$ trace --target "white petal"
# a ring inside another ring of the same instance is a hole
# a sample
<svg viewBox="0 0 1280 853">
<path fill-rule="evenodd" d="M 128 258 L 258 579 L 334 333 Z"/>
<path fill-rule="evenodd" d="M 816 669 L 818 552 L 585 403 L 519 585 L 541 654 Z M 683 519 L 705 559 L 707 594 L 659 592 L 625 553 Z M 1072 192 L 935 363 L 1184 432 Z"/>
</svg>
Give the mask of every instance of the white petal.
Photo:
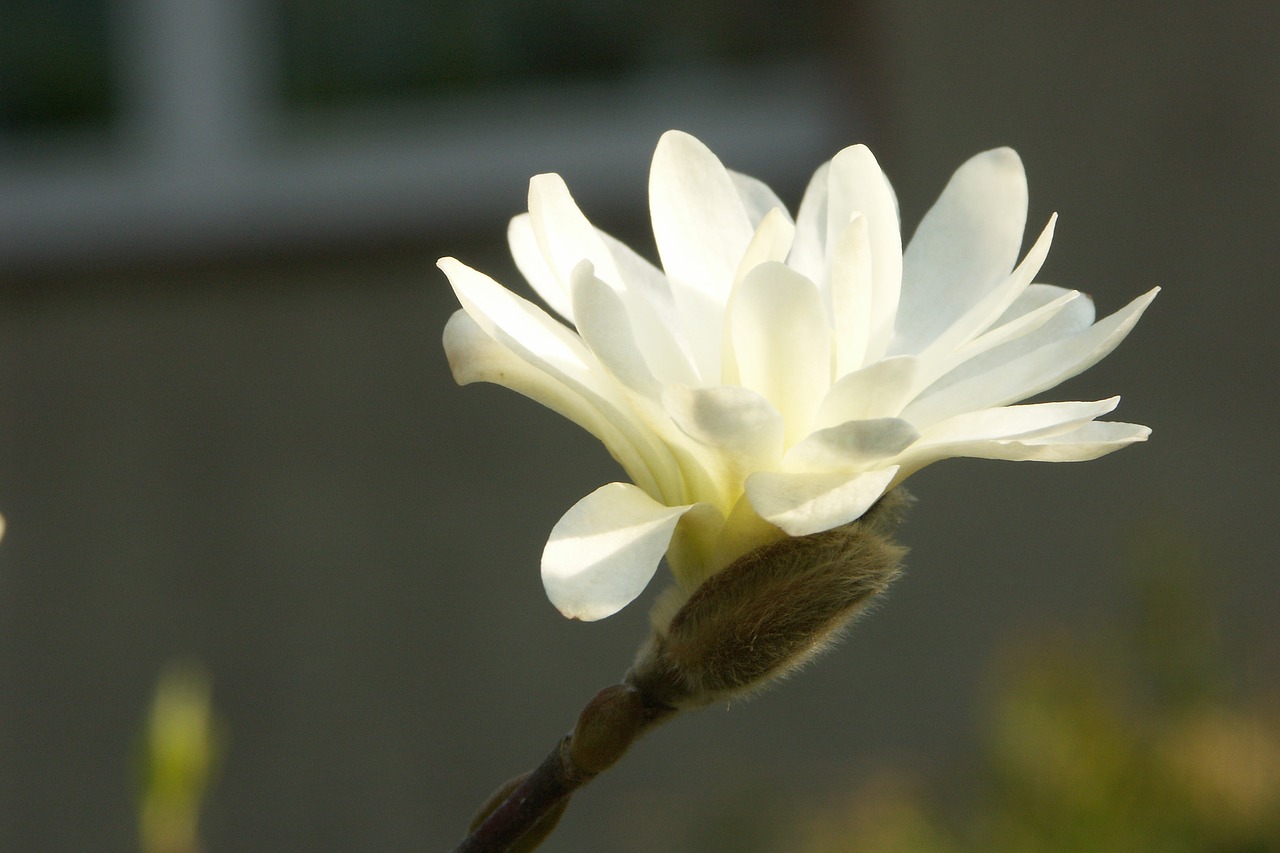
<svg viewBox="0 0 1280 853">
<path fill-rule="evenodd" d="M 737 377 L 740 384 L 761 394 L 785 417 L 788 444 L 806 434 L 819 404 L 831 384 L 831 336 L 821 298 L 814 284 L 781 263 L 766 263 L 755 268 L 735 288 L 727 319 Z"/>
<path fill-rule="evenodd" d="M 831 163 L 827 161 L 816 171 L 808 184 L 796 217 L 796 235 L 788 263 L 793 269 L 821 286 L 826 281 L 827 269 L 826 244 L 827 236 L 827 206 Z"/>
<path fill-rule="evenodd" d="M 869 420 L 853 421 L 815 432 L 789 450 L 783 460 L 784 468 L 790 472 L 819 472 L 864 470 L 871 467 L 878 467 L 906 449 L 920 437 L 920 433 L 909 423 L 899 418 L 880 418 Z"/>
<path fill-rule="evenodd" d="M 660 495 L 668 504 L 697 500 L 713 500 L 726 505 L 731 497 L 725 471 L 733 470 L 724 454 L 710 453 L 691 442 L 673 425 L 669 414 L 663 406 L 663 387 L 650 369 L 638 342 L 635 328 L 620 295 L 593 274 L 590 262 L 583 261 L 573 275 L 573 307 L 581 335 L 601 364 L 628 392 L 625 399 L 641 430 L 660 446 L 662 460 L 672 466 L 660 482 L 666 486 Z M 734 473 L 736 485 L 746 473 Z"/>
<path fill-rule="evenodd" d="M 1077 331 L 1088 327 L 1093 321 L 1092 302 L 1080 292 L 1051 288 L 1061 294 L 1053 299 L 1023 313 L 1006 322 L 997 323 L 988 331 L 962 346 L 949 356 L 953 364 L 964 363 L 990 350 L 1035 332 L 1063 313 L 1066 323 L 1057 324 L 1057 329 L 1048 330 L 1056 339 L 1066 335 L 1056 332 L 1068 326 Z M 1032 343 L 1033 339 L 1027 339 L 1024 343 L 1029 351 L 1035 347 Z M 1078 306 L 1083 310 L 1069 310 Z M 1049 287 L 1044 285 L 1033 285 L 1033 287 Z"/>
<path fill-rule="evenodd" d="M 1090 461 L 1136 442 L 1145 441 L 1151 433 L 1151 428 L 1144 425 L 1119 422 L 1090 422 L 1070 432 L 1015 442 L 1025 444 L 1025 454 L 1016 458 L 1037 461 Z"/>
<path fill-rule="evenodd" d="M 622 285 L 624 290 L 641 292 L 653 304 L 656 310 L 667 312 L 673 317 L 674 307 L 670 287 L 663 272 L 624 243 L 605 232 L 597 229 L 597 235 L 609 252 L 618 274 L 618 280 L 610 284 Z"/>
<path fill-rule="evenodd" d="M 596 362 L 578 336 L 536 306 L 504 288 L 492 279 L 452 258 L 442 258 L 437 265 L 446 273 L 461 304 L 486 333 L 505 345 L 510 342 L 514 351 L 529 353 L 531 362 L 542 362 L 568 374 L 603 393 L 607 393 L 594 369 Z"/>
<path fill-rule="evenodd" d="M 631 321 L 621 299 L 613 289 L 596 277 L 589 261 L 582 261 L 572 275 L 571 284 L 574 314 L 580 335 L 605 367 L 626 387 L 657 402 L 662 388 L 650 370 L 638 345 Z"/>
<path fill-rule="evenodd" d="M 964 411 L 997 406 L 1019 401 L 1056 385 L 1084 371 L 1110 353 L 1128 334 L 1160 289 L 1155 288 L 1108 317 L 1076 335 L 1044 345 L 1030 352 L 1013 357 L 1011 361 L 994 365 L 984 372 L 946 386 L 937 391 L 927 390 L 903 412 L 903 416 L 917 425 L 926 426 Z M 991 355 L 1014 345 L 1016 341 L 987 354 Z"/>
<path fill-rule="evenodd" d="M 1043 346 L 1081 333 L 1092 325 L 1096 316 L 1093 302 L 1087 295 L 1044 284 L 1032 284 L 992 329 L 961 347 L 948 357 L 930 363 L 928 373 L 921 371 L 922 381 L 936 375 L 932 382 L 925 381 L 926 388 L 921 397 L 933 395 L 948 387 L 1021 357 Z"/>
<path fill-rule="evenodd" d="M 907 247 L 903 259 L 903 285 L 893 352 L 920 352 L 947 327 L 1007 277 L 1014 266 L 1022 240 L 1027 210 L 1027 187 L 1021 161 L 1013 150 L 1003 147 L 974 156 L 957 170 L 933 207 L 928 211 Z"/>
<path fill-rule="evenodd" d="M 489 382 L 511 389 L 543 405 L 582 427 L 602 442 L 631 478 L 644 489 L 657 495 L 658 489 L 647 464 L 629 439 L 601 410 L 564 382 L 535 367 L 488 336 L 464 310 L 458 310 L 445 326 L 443 342 L 454 378 L 461 385 L 477 382 Z"/>
<path fill-rule="evenodd" d="M 793 536 L 800 536 L 835 528 L 859 518 L 881 497 L 898 471 L 896 466 L 884 470 L 852 475 L 839 473 L 802 474 L 759 472 L 746 479 L 746 493 L 757 514 Z"/>
<path fill-rule="evenodd" d="M 945 357 L 994 325 L 1027 289 L 1047 258 L 1056 222 L 1056 213 L 1050 220 L 1022 262 L 1005 280 L 972 305 L 925 347 L 930 357 Z"/>
<path fill-rule="evenodd" d="M 735 275 L 735 283 L 757 266 L 768 261 L 781 262 L 785 260 L 790 250 L 795 232 L 795 226 L 781 208 L 774 208 L 761 219 L 751 240 L 744 252 Z"/>
<path fill-rule="evenodd" d="M 872 334 L 868 344 L 868 360 L 881 357 L 889 344 L 893 329 L 879 321 L 894 316 L 898 309 L 900 288 L 903 280 L 903 262 L 900 225 L 896 199 L 887 178 L 866 146 L 858 145 L 843 150 L 834 157 L 829 170 L 825 244 L 828 262 L 832 262 L 833 250 L 854 214 L 861 213 L 866 219 L 872 266 L 874 300 Z"/>
<path fill-rule="evenodd" d="M 1079 292 L 1047 284 L 1037 283 L 1031 285 L 992 326 L 992 331 L 999 329 L 1060 300 L 1063 296 Z M 1070 312 L 1057 320 L 1055 325 L 1060 327 L 1052 337 L 1040 342 L 1044 343 L 1070 335 L 1089 327 L 1096 320 L 1096 311 L 1091 299 L 1086 294 L 1082 303 L 1072 303 Z"/>
<path fill-rule="evenodd" d="M 1105 400 L 1090 402 L 1054 402 L 992 408 L 961 414 L 930 427 L 922 444 L 926 444 L 979 440 L 1025 439 L 1076 428 L 1091 420 L 1113 411 L 1121 398 L 1116 396 Z"/>
<path fill-rule="evenodd" d="M 622 287 L 621 296 L 635 329 L 638 343 L 655 375 L 665 383 L 694 383 L 697 376 L 687 347 L 680 332 L 679 318 L 666 276 L 649 262 L 621 242 L 604 232 L 597 232 L 612 256 L 617 269 Z"/>
<path fill-rule="evenodd" d="M 557 322 L 536 306 L 510 292 L 488 277 L 452 258 L 442 258 L 437 265 L 446 273 L 463 308 L 487 335 L 529 364 L 563 383 L 598 410 L 623 435 L 642 458 L 651 475 L 643 481 L 656 483 L 661 495 L 671 498 L 683 492 L 682 478 L 670 454 L 638 419 L 616 383 L 578 336 Z M 607 445 L 621 462 L 623 449 Z M 641 483 L 636 472 L 628 468 L 628 472 Z"/>
<path fill-rule="evenodd" d="M 1057 462 L 1088 461 L 1122 448 L 1135 442 L 1146 440 L 1151 431 L 1147 426 L 1126 423 L 1093 421 L 1068 431 L 1052 435 L 1021 439 L 958 441 L 942 444 L 926 445 L 922 442 L 909 450 L 900 457 L 904 473 L 912 472 L 943 458 L 968 457 L 1015 461 L 1038 461 Z"/>
<path fill-rule="evenodd" d="M 554 527 L 542 556 L 542 578 L 549 600 L 567 617 L 591 622 L 612 615 L 636 598 L 648 584 L 669 544 L 679 519 L 690 506 L 669 507 L 659 503 L 631 484 L 613 483 L 599 488 L 575 504 Z"/>
<path fill-rule="evenodd" d="M 885 318 L 876 316 L 873 310 L 874 290 L 872 262 L 866 217 L 857 213 L 840 234 L 834 247 L 827 281 L 836 350 L 836 376 L 847 374 L 863 366 L 873 325 L 887 324 L 892 329 L 892 316 Z"/>
<path fill-rule="evenodd" d="M 815 420 L 814 429 L 832 427 L 848 421 L 897 416 L 914 396 L 920 361 L 912 356 L 898 356 L 882 360 L 840 378 L 831 387 L 822 402 Z"/>
<path fill-rule="evenodd" d="M 638 342 L 652 370 L 667 381 L 692 381 L 694 376 L 689 358 L 677 334 L 677 319 L 670 288 L 663 273 L 628 247 L 590 224 L 577 206 L 562 179 L 556 174 L 543 174 L 530 180 L 529 202 L 531 214 L 514 219 L 508 234 L 516 264 L 547 303 L 568 319 L 573 320 L 571 292 L 572 273 L 583 260 L 591 261 L 596 276 L 620 293 L 636 330 Z"/>
<path fill-rule="evenodd" d="M 757 178 L 731 170 L 726 170 L 738 192 L 752 227 L 757 227 L 763 218 L 773 210 L 780 210 L 790 222 L 785 206 L 771 188 Z"/>
<path fill-rule="evenodd" d="M 725 301 L 741 255 L 752 237 L 754 229 L 736 185 L 723 165 L 707 147 L 690 135 L 670 130 L 662 136 L 655 151 L 649 185 L 651 215 L 655 238 L 664 268 L 669 277 L 718 295 L 721 303 Z"/>
<path fill-rule="evenodd" d="M 582 260 L 590 260 L 601 279 L 616 285 L 621 285 L 621 277 L 611 254 L 596 230 L 579 209 L 562 178 L 556 174 L 539 174 L 530 180 L 528 200 L 532 231 L 551 268 L 561 281 L 567 294 L 572 272 Z"/>
<path fill-rule="evenodd" d="M 572 311 L 567 289 L 559 277 L 549 264 L 535 235 L 530 215 L 526 213 L 513 217 L 508 228 L 508 242 L 512 256 L 519 270 L 535 291 L 547 305 L 567 320 L 572 321 Z"/>
<path fill-rule="evenodd" d="M 719 381 L 722 329 L 720 322 L 740 260 L 755 231 L 733 179 L 713 153 L 691 135 L 671 130 L 661 137 L 653 158 L 649 186 L 650 208 L 655 240 L 693 356 L 703 379 L 711 384 Z"/>
<path fill-rule="evenodd" d="M 689 489 L 687 500 L 701 500 L 727 514 L 741 495 L 742 481 L 753 471 L 777 466 L 783 453 L 784 419 L 767 400 L 751 390 L 737 386 L 716 386 L 701 388 L 669 386 L 662 395 L 663 408 L 676 433 L 666 441 L 677 455 Z"/>
<path fill-rule="evenodd" d="M 691 388 L 684 386 L 670 386 L 663 392 L 663 404 L 674 422 L 685 434 L 697 441 L 736 457 L 748 471 L 775 463 L 782 455 L 784 432 L 783 418 L 765 398 L 753 391 L 739 386 L 715 386 L 704 388 Z"/>
</svg>

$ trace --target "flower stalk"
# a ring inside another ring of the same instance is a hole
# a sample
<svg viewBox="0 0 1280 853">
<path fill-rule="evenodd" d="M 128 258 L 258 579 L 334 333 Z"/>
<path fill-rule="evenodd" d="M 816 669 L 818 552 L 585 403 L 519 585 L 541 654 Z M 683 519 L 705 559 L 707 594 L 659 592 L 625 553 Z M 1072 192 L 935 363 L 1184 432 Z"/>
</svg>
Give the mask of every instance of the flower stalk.
<svg viewBox="0 0 1280 853">
<path fill-rule="evenodd" d="M 469 835 L 452 853 L 522 853 L 536 849 L 555 828 L 574 791 L 614 764 L 645 730 L 675 713 L 676 709 L 653 702 L 631 684 L 617 684 L 603 689 L 585 706 L 573 730 L 561 740 L 538 767 L 500 787 L 472 822 Z"/>
<path fill-rule="evenodd" d="M 469 835 L 452 853 L 524 853 L 535 849 L 552 833 L 573 792 L 616 763 L 644 732 L 682 711 L 753 693 L 802 666 L 835 642 L 850 623 L 899 575 L 905 550 L 890 538 L 911 498 L 898 490 L 886 496 L 860 520 L 831 531 L 781 541 L 753 551 L 699 586 L 690 596 L 673 586 L 658 602 L 651 617 L 653 630 L 623 682 L 603 689 L 584 707 L 575 726 L 536 769 L 499 787 L 472 822 Z"/>
</svg>

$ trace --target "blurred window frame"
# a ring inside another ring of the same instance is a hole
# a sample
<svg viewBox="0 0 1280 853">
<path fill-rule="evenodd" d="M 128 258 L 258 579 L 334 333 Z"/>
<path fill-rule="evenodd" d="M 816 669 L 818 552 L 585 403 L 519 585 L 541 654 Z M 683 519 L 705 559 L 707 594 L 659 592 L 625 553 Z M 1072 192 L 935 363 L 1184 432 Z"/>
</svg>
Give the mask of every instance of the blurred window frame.
<svg viewBox="0 0 1280 853">
<path fill-rule="evenodd" d="M 819 54 L 761 58 L 742 64 L 659 66 L 616 78 L 502 87 L 428 99 L 346 105 L 324 110 L 296 110 L 281 102 L 269 8 L 250 0 L 110 0 L 116 95 L 111 128 L 49 134 L 34 144 L 0 137 L 0 269 L 22 269 L 262 252 L 299 251 L 337 241 L 383 240 L 488 227 L 522 209 L 529 176 L 543 171 L 562 172 L 583 207 L 639 209 L 644 203 L 648 161 L 658 134 L 672 126 L 702 137 L 730 166 L 787 187 L 801 183 L 850 124 L 849 105 L 837 103 L 827 58 Z"/>
</svg>

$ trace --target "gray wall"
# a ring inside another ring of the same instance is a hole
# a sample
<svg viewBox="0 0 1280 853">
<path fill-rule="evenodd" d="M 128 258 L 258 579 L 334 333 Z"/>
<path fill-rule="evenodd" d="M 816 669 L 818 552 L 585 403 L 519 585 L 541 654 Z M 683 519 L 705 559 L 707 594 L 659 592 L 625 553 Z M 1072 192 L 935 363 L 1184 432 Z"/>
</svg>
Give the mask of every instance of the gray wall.
<svg viewBox="0 0 1280 853">
<path fill-rule="evenodd" d="M 602 624 L 566 623 L 544 600 L 535 565 L 547 532 L 567 505 L 617 473 L 605 453 L 570 425 L 501 388 L 453 388 L 438 342 L 454 302 L 433 258 L 453 252 L 515 284 L 496 218 L 478 243 L 429 237 L 407 249 L 227 266 L 214 264 L 14 278 L 0 307 L 0 505 L 10 525 L 0 550 L 0 850 L 127 850 L 133 842 L 132 751 L 157 672 L 176 654 L 207 664 L 229 740 L 204 823 L 210 850 L 445 850 L 490 788 L 539 760 L 595 689 L 618 678 L 645 629 L 645 600 Z M 617 768 L 578 796 L 549 850 L 713 850 L 703 834 L 723 820 L 768 822 L 770 795 L 821 792 L 892 760 L 942 766 L 965 759 L 985 662 L 1003 636 L 1048 621 L 1090 626 L 1116 611 L 1124 544 L 1149 523 L 1187 528 L 1204 541 L 1228 608 L 1227 632 L 1280 649 L 1274 378 L 1280 246 L 1276 239 L 1278 15 L 1274 3 L 1203 4 L 1184 0 L 1162 4 L 882 3 L 872 7 L 882 118 L 875 144 L 912 223 L 955 167 L 975 150 L 1005 143 L 1020 149 L 1030 177 L 1033 224 L 1055 210 L 1062 216 L 1044 280 L 1088 290 L 1106 312 L 1157 283 L 1166 290 L 1120 351 L 1063 390 L 1073 400 L 1123 393 L 1120 417 L 1154 426 L 1152 442 L 1085 466 L 948 461 L 912 480 L 919 502 L 903 535 L 913 549 L 907 577 L 837 652 L 753 703 L 707 710 L 654 732 Z"/>
</svg>

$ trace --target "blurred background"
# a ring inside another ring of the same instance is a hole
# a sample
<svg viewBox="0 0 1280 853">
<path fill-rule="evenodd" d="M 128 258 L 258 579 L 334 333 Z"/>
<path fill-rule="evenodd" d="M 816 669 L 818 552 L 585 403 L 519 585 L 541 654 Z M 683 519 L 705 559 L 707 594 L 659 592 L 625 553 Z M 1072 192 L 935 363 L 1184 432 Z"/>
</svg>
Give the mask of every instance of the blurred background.
<svg viewBox="0 0 1280 853">
<path fill-rule="evenodd" d="M 602 624 L 567 623 L 545 600 L 536 567 L 546 535 L 565 508 L 618 471 L 594 440 L 518 395 L 489 386 L 453 387 L 438 339 L 455 301 L 434 259 L 450 253 L 520 289 L 504 236 L 535 172 L 560 171 L 590 218 L 653 257 L 644 195 L 649 155 L 661 131 L 675 126 L 700 136 L 730 167 L 764 178 L 794 205 L 811 170 L 847 143 L 869 142 L 897 189 L 908 234 L 958 164 L 984 147 L 1014 145 L 1028 167 L 1033 235 L 1053 210 L 1062 216 L 1042 280 L 1091 292 L 1104 314 L 1158 283 L 1165 292 L 1117 353 L 1052 396 L 1087 400 L 1122 392 L 1121 419 L 1153 425 L 1151 442 L 1084 466 L 947 461 L 913 478 L 908 575 L 840 648 L 786 684 L 749 703 L 705 710 L 653 732 L 616 769 L 579 793 L 548 851 L 765 851 L 837 849 L 857 832 L 882 832 L 857 849 L 953 849 L 918 796 L 953 810 L 986 779 L 1020 791 L 1025 756 L 1105 740 L 1091 755 L 1141 756 L 1155 777 L 1167 752 L 1197 755 L 1229 780 L 1269 779 L 1280 686 L 1280 450 L 1275 442 L 1280 184 L 1280 6 L 1268 0 L 1165 4 L 748 0 L 436 0 L 1 0 L 0 5 L 0 507 L 9 525 L 0 549 L 0 851 L 138 850 L 138 790 L 153 692 L 173 659 L 195 660 L 210 676 L 218 755 L 199 829 L 207 850 L 448 850 L 493 787 L 538 762 L 596 690 L 620 677 L 645 632 L 648 596 Z M 1264 827 L 1230 846 L 1211 833 L 1176 849 L 1274 850 Z M 1200 673 L 1189 693 L 1138 689 L 1167 671 Z M 1083 703 L 1085 724 L 1053 727 L 1033 711 Z M 1113 775 L 1089 796 L 1131 802 L 1131 777 Z M 1011 830 L 1008 849 L 1051 849 Z M 1146 594 L 1176 566 L 1174 594 Z M 1101 833 L 1098 849 L 1144 849 Z M 1250 812 L 1268 827 L 1274 798 Z"/>
</svg>

